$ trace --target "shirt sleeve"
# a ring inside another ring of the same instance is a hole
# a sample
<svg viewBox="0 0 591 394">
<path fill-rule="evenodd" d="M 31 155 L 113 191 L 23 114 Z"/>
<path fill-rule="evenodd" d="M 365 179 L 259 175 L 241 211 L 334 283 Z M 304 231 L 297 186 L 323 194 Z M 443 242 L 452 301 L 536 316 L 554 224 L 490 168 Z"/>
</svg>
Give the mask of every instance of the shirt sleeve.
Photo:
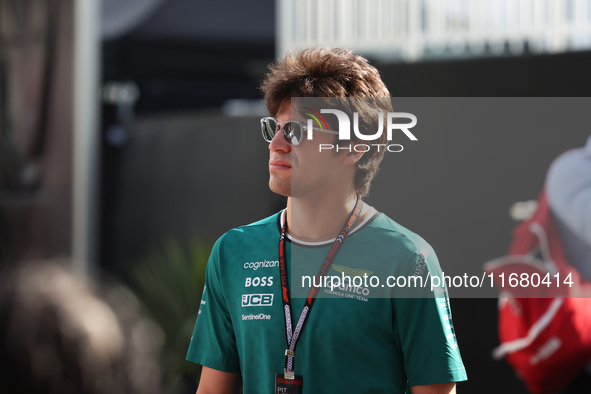
<svg viewBox="0 0 591 394">
<path fill-rule="evenodd" d="M 235 334 L 227 302 L 224 293 L 223 281 L 221 277 L 221 265 L 220 238 L 213 247 L 206 269 L 206 277 L 204 290 L 196 323 L 189 347 L 186 359 L 210 368 L 227 372 L 240 373 L 240 366 L 237 349 Z"/>
<path fill-rule="evenodd" d="M 409 386 L 424 385 L 463 381 L 468 379 L 459 351 L 452 320 L 450 306 L 446 291 L 435 297 L 428 284 L 423 288 L 408 289 L 408 298 L 404 297 L 403 293 L 394 298 L 394 322 L 404 359 L 404 367 L 408 380 Z M 414 259 L 410 259 L 408 274 L 421 276 L 425 281 L 430 276 L 441 274 L 435 251 L 423 248 L 422 252 L 414 254 Z"/>
</svg>

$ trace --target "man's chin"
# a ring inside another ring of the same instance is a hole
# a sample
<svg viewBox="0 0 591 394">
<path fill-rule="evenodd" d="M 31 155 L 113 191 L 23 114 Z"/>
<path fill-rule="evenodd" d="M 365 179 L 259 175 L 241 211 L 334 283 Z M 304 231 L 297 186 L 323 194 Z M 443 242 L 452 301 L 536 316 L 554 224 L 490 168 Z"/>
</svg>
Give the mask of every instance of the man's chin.
<svg viewBox="0 0 591 394">
<path fill-rule="evenodd" d="M 269 183 L 269 187 L 271 191 L 275 193 L 283 196 L 290 197 L 291 195 L 291 182 L 278 182 L 277 180 L 271 179 L 270 179 Z"/>
</svg>

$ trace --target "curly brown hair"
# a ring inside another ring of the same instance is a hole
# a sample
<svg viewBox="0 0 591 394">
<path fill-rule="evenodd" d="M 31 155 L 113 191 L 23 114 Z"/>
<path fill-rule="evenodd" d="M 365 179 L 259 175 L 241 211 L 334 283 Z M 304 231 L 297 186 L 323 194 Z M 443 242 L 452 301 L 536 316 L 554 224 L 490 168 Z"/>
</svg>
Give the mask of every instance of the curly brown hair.
<svg viewBox="0 0 591 394">
<path fill-rule="evenodd" d="M 265 77 L 261 85 L 265 102 L 270 114 L 276 115 L 284 101 L 293 97 L 358 98 L 362 100 L 349 100 L 346 106 L 359 114 L 359 126 L 370 130 L 377 130 L 379 120 L 376 116 L 376 112 L 392 112 L 390 93 L 381 78 L 377 69 L 369 64 L 368 60 L 346 49 L 322 47 L 305 49 L 298 53 L 289 52 L 283 60 L 269 66 L 270 71 Z M 371 182 L 377 173 L 380 163 L 383 158 L 385 149 L 369 149 L 357 163 L 357 170 L 355 176 L 355 187 L 358 194 L 363 197 L 368 195 Z M 388 143 L 386 133 L 382 133 L 381 137 L 373 143 L 382 144 Z M 351 140 L 355 143 L 362 142 L 355 136 Z"/>
</svg>

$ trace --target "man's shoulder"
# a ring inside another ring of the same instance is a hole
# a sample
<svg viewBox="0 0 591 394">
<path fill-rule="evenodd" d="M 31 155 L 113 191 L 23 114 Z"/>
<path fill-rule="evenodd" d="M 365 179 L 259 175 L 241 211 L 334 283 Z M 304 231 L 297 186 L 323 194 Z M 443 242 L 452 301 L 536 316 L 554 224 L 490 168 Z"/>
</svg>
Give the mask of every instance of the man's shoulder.
<svg viewBox="0 0 591 394">
<path fill-rule="evenodd" d="M 426 240 L 416 233 L 403 226 L 383 213 L 379 213 L 369 225 L 367 235 L 371 237 L 377 237 L 381 243 L 390 247 L 399 249 L 402 248 L 406 250 L 410 253 L 423 254 L 433 252 L 431 245 Z"/>
<path fill-rule="evenodd" d="M 231 229 L 218 238 L 212 249 L 208 265 L 212 265 L 216 269 L 220 270 L 226 273 L 231 272 L 241 271 L 240 267 L 247 268 L 245 264 L 256 264 L 256 262 L 262 262 L 275 264 L 277 251 L 277 242 L 279 238 L 278 222 L 279 212 L 268 217 L 258 221 Z"/>
<path fill-rule="evenodd" d="M 278 229 L 278 225 L 279 215 L 283 213 L 283 210 L 280 211 L 260 220 L 256 221 L 252 223 L 237 227 L 229 231 L 235 230 L 240 231 L 265 231 L 269 229 L 269 228 L 275 231 Z"/>
<path fill-rule="evenodd" d="M 252 223 L 233 228 L 228 231 L 221 236 L 216 243 L 220 246 L 236 242 L 244 242 L 245 239 L 259 239 L 264 236 L 279 235 L 279 229 L 278 225 L 279 215 L 283 212 L 281 211 L 265 218 Z"/>
</svg>

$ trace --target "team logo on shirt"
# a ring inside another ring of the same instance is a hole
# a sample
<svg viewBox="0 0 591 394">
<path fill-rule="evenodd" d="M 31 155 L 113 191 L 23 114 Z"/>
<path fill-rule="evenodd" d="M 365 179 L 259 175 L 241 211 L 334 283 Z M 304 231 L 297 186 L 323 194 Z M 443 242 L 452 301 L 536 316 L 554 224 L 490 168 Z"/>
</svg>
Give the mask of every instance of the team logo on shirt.
<svg viewBox="0 0 591 394">
<path fill-rule="evenodd" d="M 272 286 L 273 284 L 273 276 L 268 276 L 270 277 L 258 277 L 250 278 L 252 277 L 247 277 L 245 281 L 245 287 L 249 287 L 251 286 L 255 287 L 262 286 L 260 287 L 268 286 Z"/>
<path fill-rule="evenodd" d="M 332 264 L 332 268 L 339 272 L 343 273 L 346 276 L 354 277 L 357 276 L 363 277 L 365 275 L 370 276 L 373 272 L 374 271 L 363 270 L 365 269 L 354 268 L 338 265 Z"/>
<path fill-rule="evenodd" d="M 258 314 L 250 314 L 246 315 L 242 314 L 242 320 L 269 320 L 271 319 L 271 315 L 267 315 L 262 313 Z"/>
<path fill-rule="evenodd" d="M 273 302 L 273 294 L 242 294 L 242 307 L 259 306 L 272 306 Z"/>
<path fill-rule="evenodd" d="M 245 262 L 244 265 L 244 269 L 251 269 L 256 271 L 260 268 L 268 268 L 279 267 L 279 261 L 275 260 L 262 260 L 264 261 L 252 262 Z"/>
</svg>

